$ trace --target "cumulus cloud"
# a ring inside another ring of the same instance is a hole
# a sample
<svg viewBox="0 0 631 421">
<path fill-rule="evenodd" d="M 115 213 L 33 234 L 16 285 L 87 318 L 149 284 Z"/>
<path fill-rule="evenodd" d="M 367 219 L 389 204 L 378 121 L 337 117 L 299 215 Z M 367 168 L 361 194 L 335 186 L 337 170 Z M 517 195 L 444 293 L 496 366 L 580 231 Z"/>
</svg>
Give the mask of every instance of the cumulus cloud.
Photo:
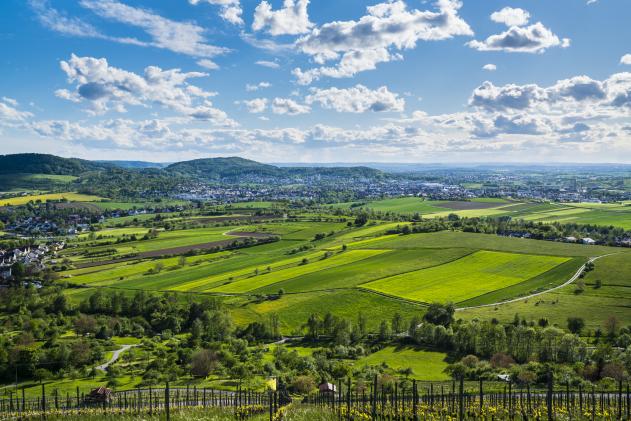
<svg viewBox="0 0 631 421">
<path fill-rule="evenodd" d="M 265 111 L 267 107 L 268 101 L 266 98 L 254 98 L 256 99 L 248 100 L 244 100 L 243 102 L 246 106 L 248 110 L 248 112 L 253 113 L 261 113 Z"/>
<path fill-rule="evenodd" d="M 197 5 L 201 3 L 206 3 L 217 6 L 220 6 L 220 16 L 225 20 L 230 23 L 237 25 L 241 25 L 244 23 L 241 16 L 243 12 L 241 5 L 239 0 L 189 0 L 189 3 L 193 5 Z"/>
<path fill-rule="evenodd" d="M 334 66 L 323 66 L 306 70 L 298 68 L 293 71 L 300 84 L 309 84 L 323 76 L 338 78 L 354 76 L 358 72 L 375 69 L 378 63 L 402 59 L 400 51 L 415 48 L 418 41 L 434 41 L 447 39 L 457 36 L 473 36 L 472 28 L 457 14 L 462 4 L 454 0 L 440 0 L 436 2 L 437 11 L 408 10 L 405 2 L 399 0 L 367 6 L 367 14 L 356 21 L 338 21 L 327 23 L 315 29 L 310 33 L 298 39 L 296 43 L 298 50 L 313 57 L 316 63 L 322 65 L 335 60 Z"/>
<path fill-rule="evenodd" d="M 390 92 L 385 86 L 372 90 L 360 84 L 354 87 L 346 89 L 333 88 L 325 89 L 311 88 L 311 94 L 306 97 L 306 104 L 319 103 L 323 108 L 332 109 L 338 112 L 363 113 L 369 111 L 377 112 L 392 111 L 403 112 L 405 105 L 405 100 L 399 97 L 398 94 Z"/>
<path fill-rule="evenodd" d="M 490 71 L 495 71 L 497 70 L 497 66 L 494 64 L 487 64 L 483 66 L 483 70 Z"/>
<path fill-rule="evenodd" d="M 275 36 L 282 35 L 296 35 L 306 33 L 313 27 L 313 23 L 309 21 L 308 13 L 307 9 L 309 4 L 309 0 L 284 0 L 283 7 L 278 10 L 273 10 L 271 4 L 267 1 L 263 1 L 256 7 L 252 27 L 254 31 L 266 30 L 270 34 Z"/>
<path fill-rule="evenodd" d="M 506 31 L 496 35 L 492 35 L 482 41 L 474 40 L 467 43 L 467 45 L 480 51 L 499 51 L 529 53 L 543 53 L 548 49 L 554 47 L 568 48 L 571 41 L 567 38 L 561 39 L 549 29 L 545 27 L 542 23 L 538 22 L 528 26 L 512 26 Z"/>
<path fill-rule="evenodd" d="M 267 82 L 264 81 L 257 84 L 247 84 L 246 87 L 246 91 L 251 92 L 257 91 L 261 89 L 265 89 L 271 87 L 271 83 Z"/>
<path fill-rule="evenodd" d="M 631 54 L 626 54 L 622 56 L 620 60 L 620 64 L 627 65 L 631 65 Z"/>
<path fill-rule="evenodd" d="M 111 66 L 105 58 L 79 57 L 73 54 L 68 61 L 61 61 L 60 66 L 67 76 L 68 82 L 75 85 L 74 91 L 60 90 L 56 93 L 58 97 L 79 103 L 86 102 L 90 105 L 89 111 L 95 114 L 102 114 L 111 109 L 120 112 L 126 112 L 126 106 L 140 106 L 149 107 L 154 104 L 198 120 L 207 120 L 220 125 L 235 125 L 223 111 L 214 108 L 210 99 L 215 93 L 206 91 L 188 82 L 189 79 L 203 77 L 206 73 L 194 72 L 183 73 L 180 69 L 164 70 L 155 66 L 146 67 L 142 75 Z"/>
<path fill-rule="evenodd" d="M 101 17 L 140 28 L 151 37 L 151 41 L 145 44 L 196 57 L 203 57 L 207 58 L 226 53 L 228 49 L 208 44 L 204 34 L 205 30 L 200 26 L 190 22 L 178 22 L 163 17 L 147 9 L 132 7 L 114 0 L 80 0 L 79 4 L 85 8 L 90 10 Z"/>
<path fill-rule="evenodd" d="M 522 110 L 528 108 L 535 102 L 543 100 L 547 97 L 546 90 L 534 84 L 524 85 L 517 85 L 511 84 L 499 87 L 488 81 L 487 81 L 474 90 L 469 101 L 470 106 L 482 108 L 491 111 L 504 111 L 508 109 L 515 109 Z"/>
<path fill-rule="evenodd" d="M 306 105 L 300 104 L 295 101 L 291 99 L 285 98 L 275 98 L 272 103 L 272 113 L 279 114 L 296 115 L 308 113 L 310 112 L 310 107 Z"/>
<path fill-rule="evenodd" d="M 499 11 L 497 11 L 491 14 L 491 20 L 498 23 L 502 23 L 510 27 L 513 26 L 523 26 L 527 24 L 530 18 L 530 13 L 520 8 L 505 7 Z"/>
</svg>

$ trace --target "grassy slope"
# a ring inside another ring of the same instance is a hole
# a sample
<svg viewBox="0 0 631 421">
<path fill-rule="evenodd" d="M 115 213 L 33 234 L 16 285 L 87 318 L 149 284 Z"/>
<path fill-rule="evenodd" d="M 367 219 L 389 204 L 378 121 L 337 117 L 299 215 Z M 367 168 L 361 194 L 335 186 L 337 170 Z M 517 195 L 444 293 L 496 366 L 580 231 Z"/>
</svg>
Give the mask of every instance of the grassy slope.
<svg viewBox="0 0 631 421">
<path fill-rule="evenodd" d="M 570 285 L 557 291 L 527 300 L 495 307 L 468 310 L 457 313 L 460 317 L 469 318 L 477 317 L 485 319 L 494 318 L 504 321 L 509 321 L 513 319 L 515 313 L 532 320 L 544 317 L 564 327 L 568 317 L 583 317 L 589 329 L 602 328 L 605 320 L 612 315 L 618 318 L 624 326 L 631 322 L 631 259 L 628 253 L 608 256 L 596 261 L 595 270 L 585 276 L 586 287 L 583 293 L 575 294 L 576 285 Z M 596 279 L 600 279 L 603 285 L 600 289 L 594 289 Z"/>
<path fill-rule="evenodd" d="M 240 293 L 253 291 L 260 288 L 303 275 L 342 265 L 350 264 L 382 253 L 386 253 L 386 250 L 353 250 L 338 255 L 306 264 L 274 272 L 265 273 L 255 277 L 234 282 L 210 289 L 209 291 L 215 292 L 232 293 Z"/>
<path fill-rule="evenodd" d="M 277 313 L 281 321 L 282 329 L 284 334 L 289 334 L 300 331 L 311 314 L 319 314 L 323 316 L 328 312 L 340 317 L 356 320 L 359 313 L 363 313 L 368 316 L 368 326 L 371 331 L 377 331 L 380 320 L 390 320 L 394 313 L 398 312 L 406 318 L 425 312 L 423 307 L 372 293 L 356 290 L 344 290 L 333 292 L 317 292 L 298 294 L 287 294 L 276 300 L 264 301 L 260 303 L 250 302 L 250 304 L 242 303 L 236 305 L 233 311 L 233 316 L 237 324 L 245 324 L 257 320 L 266 320 L 270 313 Z"/>
<path fill-rule="evenodd" d="M 375 290 L 386 294 L 423 302 L 441 302 L 452 301 L 457 303 L 477 296 L 520 283 L 534 277 L 555 267 L 568 259 L 564 258 L 483 251 L 479 251 L 451 263 L 383 279 L 362 285 L 363 287 Z"/>
<path fill-rule="evenodd" d="M 360 261 L 313 273 L 308 274 L 272 285 L 274 288 L 262 288 L 261 292 L 270 293 L 282 288 L 289 292 L 295 292 L 342 288 L 351 288 L 363 283 L 389 276 L 437 265 L 459 258 L 472 251 L 464 249 L 428 249 L 424 250 L 400 250 L 379 255 Z"/>
<path fill-rule="evenodd" d="M 420 350 L 407 347 L 388 347 L 359 360 L 356 364 L 362 366 L 380 366 L 384 363 L 394 371 L 411 367 L 413 371 L 412 378 L 428 381 L 442 381 L 450 378 L 444 371 L 448 364 L 445 360 L 447 356 L 445 353 Z"/>
</svg>

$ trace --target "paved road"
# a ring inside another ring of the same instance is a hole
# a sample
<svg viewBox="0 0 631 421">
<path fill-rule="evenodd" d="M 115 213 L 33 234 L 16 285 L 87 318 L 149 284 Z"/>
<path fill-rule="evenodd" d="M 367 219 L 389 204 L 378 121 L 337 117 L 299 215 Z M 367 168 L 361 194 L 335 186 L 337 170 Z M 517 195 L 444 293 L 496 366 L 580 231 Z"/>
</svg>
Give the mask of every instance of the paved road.
<svg viewBox="0 0 631 421">
<path fill-rule="evenodd" d="M 126 351 L 133 347 L 138 346 L 136 345 L 122 345 L 122 347 L 114 352 L 110 360 L 107 362 L 101 365 L 96 367 L 97 370 L 106 371 L 109 366 L 118 360 L 121 354 Z"/>
<path fill-rule="evenodd" d="M 528 299 L 544 294 L 557 290 L 566 286 L 578 279 L 580 275 L 586 267 L 586 264 L 583 264 L 578 270 L 569 280 L 562 284 L 553 288 L 526 296 L 521 297 L 505 301 L 489 304 L 457 308 L 456 311 L 458 311 L 481 308 L 497 306 L 505 304 L 512 303 Z M 591 258 L 590 258 L 588 262 L 593 262 L 601 258 L 620 253 L 611 253 Z"/>
</svg>

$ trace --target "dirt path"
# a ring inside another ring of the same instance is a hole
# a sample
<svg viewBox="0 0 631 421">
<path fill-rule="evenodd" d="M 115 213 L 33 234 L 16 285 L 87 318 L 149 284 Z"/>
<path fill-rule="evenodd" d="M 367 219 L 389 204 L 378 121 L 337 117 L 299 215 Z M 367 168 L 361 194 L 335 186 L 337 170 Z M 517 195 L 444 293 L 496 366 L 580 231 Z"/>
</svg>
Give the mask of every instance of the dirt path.
<svg viewBox="0 0 631 421">
<path fill-rule="evenodd" d="M 562 284 L 547 290 L 521 297 L 509 300 L 488 304 L 473 306 L 457 308 L 456 311 L 460 311 L 474 309 L 497 306 L 516 302 L 529 299 L 534 297 L 554 291 L 562 288 L 569 285 L 574 282 L 578 278 L 585 268 L 587 263 L 582 265 L 572 277 L 564 283 Z M 593 262 L 601 258 L 620 253 L 611 253 L 591 258 L 587 262 Z"/>
<path fill-rule="evenodd" d="M 109 366 L 118 360 L 121 354 L 126 351 L 133 347 L 134 347 L 138 345 L 121 345 L 123 346 L 119 349 L 113 352 L 113 354 L 109 361 L 103 364 L 96 367 L 95 367 L 97 370 L 106 371 Z"/>
</svg>

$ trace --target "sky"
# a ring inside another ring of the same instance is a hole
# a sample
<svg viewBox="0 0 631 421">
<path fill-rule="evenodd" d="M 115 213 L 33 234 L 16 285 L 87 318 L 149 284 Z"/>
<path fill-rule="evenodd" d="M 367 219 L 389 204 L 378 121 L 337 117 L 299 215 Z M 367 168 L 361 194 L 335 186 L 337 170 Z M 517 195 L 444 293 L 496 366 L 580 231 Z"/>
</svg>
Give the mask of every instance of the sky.
<svg viewBox="0 0 631 421">
<path fill-rule="evenodd" d="M 535 162 L 631 162 L 631 3 L 627 0 L 435 0 L 1 0 L 0 11 L 0 154 L 34 152 L 101 160 L 138 160 L 166 162 L 217 156 L 239 156 L 263 162 Z"/>
</svg>

